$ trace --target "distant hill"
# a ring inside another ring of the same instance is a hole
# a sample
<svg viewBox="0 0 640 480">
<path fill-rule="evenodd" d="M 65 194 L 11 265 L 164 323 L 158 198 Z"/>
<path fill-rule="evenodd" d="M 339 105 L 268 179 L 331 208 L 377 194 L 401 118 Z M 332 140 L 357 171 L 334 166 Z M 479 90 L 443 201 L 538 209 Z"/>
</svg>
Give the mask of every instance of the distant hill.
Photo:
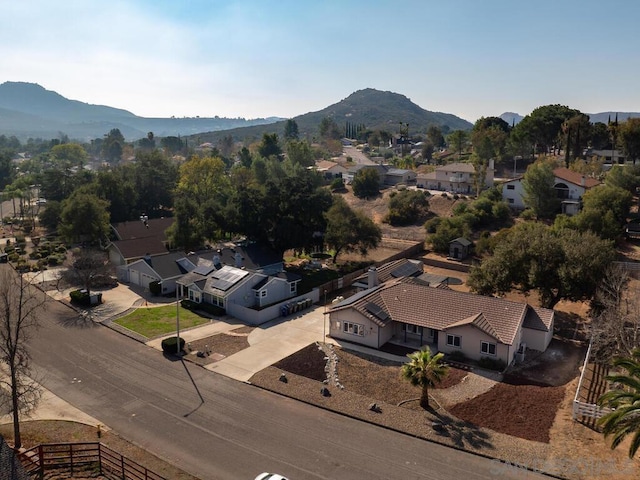
<svg viewBox="0 0 640 480">
<path fill-rule="evenodd" d="M 63 133 L 71 138 L 85 141 L 101 137 L 113 128 L 118 128 L 129 142 L 144 137 L 151 131 L 158 137 L 173 135 L 185 136 L 201 132 L 229 129 L 244 126 L 271 123 L 282 119 L 274 118 L 247 120 L 241 118 L 233 119 L 216 117 L 212 118 L 150 118 L 140 117 L 126 110 L 100 105 L 94 105 L 66 98 L 37 84 L 21 82 L 6 82 L 0 85 L 0 134 L 13 135 L 24 140 L 29 137 L 54 138 Z"/>
<path fill-rule="evenodd" d="M 618 121 L 619 122 L 625 121 L 629 118 L 636 118 L 640 117 L 640 112 L 600 112 L 602 113 L 589 114 L 591 124 L 600 122 L 606 124 L 610 121 L 608 120 L 615 121 L 617 115 Z"/>
<path fill-rule="evenodd" d="M 452 131 L 457 129 L 468 130 L 472 128 L 471 123 L 452 114 L 428 111 L 417 105 L 405 96 L 400 94 L 368 88 L 357 91 L 339 102 L 319 111 L 307 113 L 293 118 L 297 123 L 301 138 L 312 138 L 318 134 L 318 127 L 323 118 L 328 117 L 333 119 L 340 127 L 344 127 L 347 121 L 354 124 L 362 124 L 369 129 L 382 129 L 394 133 L 398 132 L 400 123 L 409 124 L 409 134 L 426 133 L 428 126 L 436 124 L 446 130 Z M 241 128 L 223 132 L 212 132 L 205 134 L 200 134 L 194 137 L 196 142 L 215 142 L 225 135 L 232 135 L 235 139 L 242 140 L 253 138 L 258 139 L 265 133 L 276 133 L 281 136 L 284 131 L 285 121 L 267 125 Z"/>
<path fill-rule="evenodd" d="M 509 112 L 504 112 L 506 113 L 502 113 L 499 117 L 500 118 L 506 122 L 511 126 L 512 125 L 518 124 L 524 117 L 518 114 L 519 113 Z"/>
<path fill-rule="evenodd" d="M 598 113 L 586 113 L 589 115 L 591 124 L 600 122 L 606 124 L 607 124 L 609 120 L 614 121 L 617 117 L 619 122 L 623 122 L 629 118 L 636 118 L 640 117 L 640 112 L 602 112 Z M 524 117 L 516 113 L 510 112 L 506 112 L 500 115 L 501 118 L 511 125 L 513 120 L 515 120 L 514 124 L 518 124 Z"/>
</svg>

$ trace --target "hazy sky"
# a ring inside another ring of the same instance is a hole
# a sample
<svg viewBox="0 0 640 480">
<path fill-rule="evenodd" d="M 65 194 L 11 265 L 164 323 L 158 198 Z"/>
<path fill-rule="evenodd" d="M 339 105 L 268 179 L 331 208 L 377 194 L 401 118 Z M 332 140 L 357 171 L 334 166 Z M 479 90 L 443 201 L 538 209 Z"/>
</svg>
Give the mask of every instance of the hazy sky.
<svg viewBox="0 0 640 480">
<path fill-rule="evenodd" d="M 188 116 L 266 117 L 271 116 L 291 117 L 320 109 L 337 102 L 357 90 L 369 87 L 403 94 L 425 109 L 452 113 L 471 121 L 510 110 L 525 115 L 537 106 L 559 103 L 590 113 L 605 111 L 640 111 L 640 2 L 634 0 L 147 0 L 0 0 L 0 81 L 30 81 L 72 99 L 126 109 L 138 115 L 151 117 Z"/>
</svg>

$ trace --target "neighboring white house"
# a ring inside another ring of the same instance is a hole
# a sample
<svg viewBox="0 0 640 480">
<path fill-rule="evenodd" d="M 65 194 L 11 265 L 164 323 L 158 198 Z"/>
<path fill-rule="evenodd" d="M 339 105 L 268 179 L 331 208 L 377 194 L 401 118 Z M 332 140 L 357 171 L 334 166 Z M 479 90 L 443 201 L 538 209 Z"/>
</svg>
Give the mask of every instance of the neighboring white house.
<svg viewBox="0 0 640 480">
<path fill-rule="evenodd" d="M 332 337 L 376 348 L 390 342 L 417 348 L 427 346 L 444 353 L 462 352 L 469 359 L 478 360 L 485 357 L 501 360 L 508 364 L 513 362 L 518 351 L 523 352 L 527 349 L 545 351 L 552 339 L 554 322 L 554 311 L 498 298 L 455 291 L 443 286 L 433 287 L 416 279 L 406 277 L 391 280 L 358 293 L 331 307 L 329 314 L 329 332 Z"/>
<path fill-rule="evenodd" d="M 469 163 L 452 163 L 443 166 L 439 166 L 432 172 L 425 174 L 418 175 L 417 180 L 417 186 L 420 188 L 466 194 L 475 194 L 474 180 L 475 174 L 475 169 L 473 165 Z M 494 165 L 492 159 L 486 171 L 485 178 L 483 184 L 483 188 L 489 188 L 493 186 L 494 182 Z"/>
<path fill-rule="evenodd" d="M 563 167 L 553 169 L 554 177 L 554 187 L 558 197 L 561 201 L 561 212 L 568 215 L 576 215 L 580 210 L 582 197 L 587 190 L 601 184 L 598 180 L 586 176 Z M 522 181 L 524 177 L 520 177 L 503 183 L 502 194 L 504 201 L 508 203 L 510 207 L 517 209 L 524 209 L 526 206 L 524 200 L 525 193 Z"/>
<path fill-rule="evenodd" d="M 331 180 L 337 178 L 341 178 L 345 176 L 347 172 L 347 169 L 339 163 L 327 160 L 323 160 L 316 162 L 315 166 L 310 168 L 314 168 L 320 173 L 321 173 L 326 180 Z"/>
<path fill-rule="evenodd" d="M 384 178 L 384 184 L 389 185 L 398 185 L 396 184 L 412 185 L 416 183 L 417 176 L 416 172 L 411 170 L 395 168 L 389 167 L 386 172 Z"/>
</svg>

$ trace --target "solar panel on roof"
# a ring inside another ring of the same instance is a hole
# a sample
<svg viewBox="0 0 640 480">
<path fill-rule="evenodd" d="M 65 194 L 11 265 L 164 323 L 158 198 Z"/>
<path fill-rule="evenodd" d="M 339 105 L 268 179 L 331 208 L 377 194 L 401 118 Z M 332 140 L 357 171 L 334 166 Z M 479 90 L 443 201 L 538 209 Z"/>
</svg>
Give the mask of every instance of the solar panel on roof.
<svg viewBox="0 0 640 480">
<path fill-rule="evenodd" d="M 365 305 L 365 309 L 374 316 L 380 320 L 384 322 L 388 320 L 389 318 L 389 314 L 383 310 L 380 306 L 375 304 L 371 302 L 369 302 Z"/>
<path fill-rule="evenodd" d="M 391 272 L 391 276 L 395 278 L 408 277 L 421 273 L 419 266 L 411 262 L 408 262 L 395 269 Z"/>
<path fill-rule="evenodd" d="M 215 270 L 215 268 L 213 265 L 201 264 L 196 267 L 193 271 L 195 273 L 205 276 L 209 275 L 211 272 Z"/>
<path fill-rule="evenodd" d="M 225 291 L 234 285 L 248 274 L 249 272 L 242 270 L 230 267 L 225 266 L 214 274 L 215 281 L 211 283 L 211 288 L 217 289 Z"/>
</svg>

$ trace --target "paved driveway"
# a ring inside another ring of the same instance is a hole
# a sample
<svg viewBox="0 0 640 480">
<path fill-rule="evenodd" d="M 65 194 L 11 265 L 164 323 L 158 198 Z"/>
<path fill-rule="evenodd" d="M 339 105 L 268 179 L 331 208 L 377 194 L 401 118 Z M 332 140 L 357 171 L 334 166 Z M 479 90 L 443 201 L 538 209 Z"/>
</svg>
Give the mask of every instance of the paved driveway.
<svg viewBox="0 0 640 480">
<path fill-rule="evenodd" d="M 316 305 L 314 308 L 285 317 L 276 319 L 258 327 L 247 337 L 250 347 L 205 367 L 212 371 L 240 381 L 248 381 L 254 374 L 316 341 L 322 341 L 324 333 L 323 325 L 324 307 Z"/>
</svg>

